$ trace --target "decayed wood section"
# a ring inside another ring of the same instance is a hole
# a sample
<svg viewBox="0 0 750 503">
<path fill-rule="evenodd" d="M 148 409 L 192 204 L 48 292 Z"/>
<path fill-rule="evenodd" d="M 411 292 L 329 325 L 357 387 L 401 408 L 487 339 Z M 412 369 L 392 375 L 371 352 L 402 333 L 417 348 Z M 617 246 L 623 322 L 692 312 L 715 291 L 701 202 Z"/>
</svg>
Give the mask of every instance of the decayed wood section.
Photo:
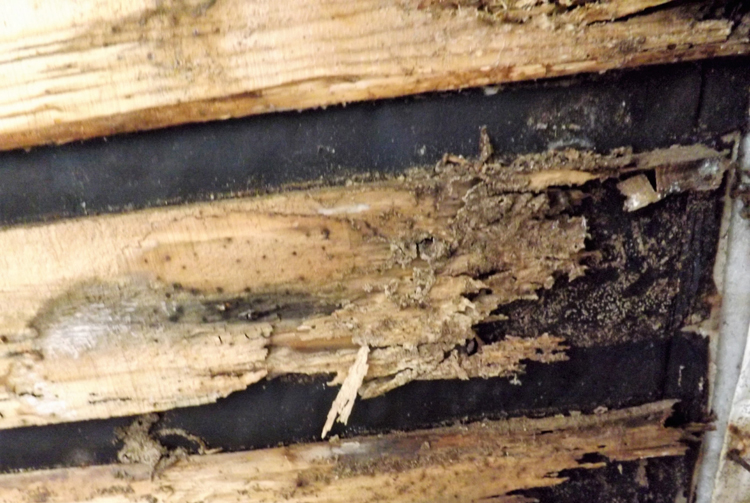
<svg viewBox="0 0 750 503">
<path fill-rule="evenodd" d="M 597 415 L 561 417 L 532 420 L 524 418 L 460 426 L 246 452 L 186 457 L 155 473 L 153 463 L 143 463 L 58 469 L 25 473 L 0 475 L 0 503 L 25 503 L 29 501 L 63 502 L 125 502 L 134 501 L 191 502 L 206 501 L 379 502 L 501 501 L 519 503 L 529 499 L 508 494 L 515 491 L 558 484 L 566 480 L 559 472 L 568 469 L 594 469 L 604 466 L 603 460 L 587 461 L 594 453 L 613 461 L 627 461 L 684 454 L 686 447 L 681 441 L 686 431 L 662 426 L 674 402 L 666 401 Z"/>
<path fill-rule="evenodd" d="M 574 187 L 594 179 L 639 176 L 640 171 L 656 169 L 658 198 L 685 190 L 710 190 L 718 187 L 728 164 L 719 153 L 699 145 L 634 155 L 623 150 L 606 156 L 574 150 L 522 156 L 508 163 L 489 162 L 491 147 L 485 136 L 479 161 L 449 157 L 433 169 L 420 169 L 394 179 L 290 192 L 265 197 L 231 200 L 11 228 L 0 231 L 0 428 L 136 414 L 210 402 L 267 377 L 291 373 L 334 375 L 333 383 L 344 384 L 334 411 L 345 419 L 357 392 L 367 399 L 414 380 L 512 376 L 523 372 L 523 361 L 553 362 L 565 359 L 565 341 L 551 333 L 532 338 L 516 333 L 471 352 L 464 348 L 475 338 L 474 325 L 490 319 L 498 305 L 536 297 L 535 291 L 584 274 L 586 220 L 567 211 L 586 194 Z M 628 199 L 637 196 L 629 186 Z"/>
<path fill-rule="evenodd" d="M 3 24 L 0 41 L 0 150 L 186 123 L 444 90 L 716 56 L 749 53 L 747 26 L 722 19 L 703 19 L 699 4 L 674 7 L 671 0 L 611 0 L 600 2 L 385 0 L 141 0 L 35 1 L 7 0 L 0 7 Z"/>
</svg>

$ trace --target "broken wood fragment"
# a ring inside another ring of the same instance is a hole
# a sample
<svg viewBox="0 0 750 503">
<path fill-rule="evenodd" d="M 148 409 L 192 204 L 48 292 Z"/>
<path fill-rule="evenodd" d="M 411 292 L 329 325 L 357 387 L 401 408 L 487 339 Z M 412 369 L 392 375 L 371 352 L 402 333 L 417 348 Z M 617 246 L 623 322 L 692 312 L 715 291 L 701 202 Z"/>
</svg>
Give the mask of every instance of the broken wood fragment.
<svg viewBox="0 0 750 503">
<path fill-rule="evenodd" d="M 617 187 L 623 195 L 627 198 L 624 204 L 625 211 L 634 211 L 640 209 L 660 200 L 661 196 L 654 189 L 647 177 L 642 174 L 638 174 L 619 183 Z"/>
<path fill-rule="evenodd" d="M 648 162 L 641 164 L 640 168 L 644 171 L 654 169 L 655 188 L 643 173 L 626 179 L 618 184 L 618 188 L 623 195 L 627 197 L 623 207 L 628 211 L 635 211 L 658 201 L 667 195 L 691 190 L 702 191 L 716 190 L 722 183 L 727 166 L 726 161 L 720 161 L 709 155 L 709 149 L 701 145 L 695 145 L 689 148 L 685 148 L 672 152 L 665 149 L 666 157 L 662 158 L 657 155 L 651 157 Z"/>
<path fill-rule="evenodd" d="M 342 424 L 346 424 L 351 413 L 358 392 L 361 387 L 368 370 L 367 358 L 369 353 L 369 347 L 363 344 L 358 351 L 354 362 L 349 370 L 347 375 L 343 382 L 338 394 L 332 405 L 327 417 L 321 436 L 323 439 L 330 431 L 336 419 Z"/>
<path fill-rule="evenodd" d="M 564 481 L 563 470 L 577 469 L 594 470 L 611 461 L 630 461 L 685 454 L 686 447 L 681 440 L 684 431 L 678 428 L 665 428 L 663 422 L 671 412 L 674 401 L 664 401 L 595 415 L 560 416 L 542 419 L 523 418 L 401 433 L 255 451 L 185 457 L 152 478 L 149 464 L 113 465 L 58 469 L 0 475 L 0 502 L 22 503 L 42 494 L 47 503 L 152 500 L 181 502 L 250 500 L 254 501 L 357 502 L 395 501 L 499 501 L 525 501 L 513 495 L 526 489 L 556 485 Z"/>
<path fill-rule="evenodd" d="M 497 307 L 535 298 L 538 291 L 585 274 L 586 221 L 570 211 L 586 196 L 578 186 L 589 181 L 637 174 L 645 170 L 681 167 L 679 190 L 699 190 L 694 179 L 710 164 L 710 181 L 720 180 L 728 164 L 718 152 L 695 145 L 641 154 L 619 151 L 608 156 L 572 150 L 522 156 L 508 161 L 444 163 L 389 180 L 284 193 L 261 198 L 233 200 L 12 228 L 0 232 L 0 266 L 6 273 L 0 277 L 0 428 L 138 414 L 212 402 L 263 378 L 287 374 L 333 374 L 333 384 L 344 384 L 360 348 L 369 347 L 359 392 L 363 398 L 374 397 L 414 380 L 513 377 L 523 372 L 525 361 L 549 363 L 566 359 L 566 341 L 553 333 L 510 333 L 491 344 L 477 345 L 476 325 L 494 318 Z"/>
<path fill-rule="evenodd" d="M 198 121 L 205 121 L 453 89 L 728 55 L 750 53 L 746 20 L 706 19 L 701 4 L 655 0 L 611 0 L 604 2 L 366 0 L 322 1 L 280 1 L 203 0 L 151 2 L 80 1 L 63 10 L 53 1 L 6 0 L 0 7 L 0 16 L 6 20 L 0 39 L 3 57 L 0 61 L 0 150 L 69 141 Z"/>
</svg>

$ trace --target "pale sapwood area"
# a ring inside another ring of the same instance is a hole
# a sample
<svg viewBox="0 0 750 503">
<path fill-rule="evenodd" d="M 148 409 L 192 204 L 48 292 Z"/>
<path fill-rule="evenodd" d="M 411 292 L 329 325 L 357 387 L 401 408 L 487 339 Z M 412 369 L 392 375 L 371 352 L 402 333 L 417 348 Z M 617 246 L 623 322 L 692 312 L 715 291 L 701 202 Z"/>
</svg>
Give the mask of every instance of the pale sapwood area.
<svg viewBox="0 0 750 503">
<path fill-rule="evenodd" d="M 283 110 L 293 110 L 421 93 L 678 61 L 749 53 L 748 22 L 706 18 L 708 2 L 675 2 L 668 0 L 611 0 L 596 2 L 521 0 L 253 0 L 5 0 L 0 6 L 0 150 L 67 141 L 196 121 L 215 120 Z"/>
<path fill-rule="evenodd" d="M 518 375 L 524 371 L 524 361 L 554 362 L 566 359 L 566 342 L 555 334 L 510 334 L 471 353 L 464 348 L 475 339 L 474 325 L 491 320 L 496 307 L 521 299 L 535 299 L 537 291 L 585 274 L 587 221 L 568 210 L 586 195 L 578 186 L 594 179 L 628 179 L 655 169 L 657 186 L 649 188 L 649 202 L 686 190 L 712 190 L 718 188 L 728 164 L 722 154 L 700 145 L 635 154 L 623 150 L 607 155 L 571 150 L 521 156 L 506 162 L 490 162 L 491 148 L 485 134 L 480 159 L 473 162 L 450 156 L 433 168 L 416 169 L 400 177 L 348 183 L 344 186 L 299 189 L 262 197 L 219 201 L 7 228 L 0 233 L 0 429 L 137 414 L 211 402 L 263 379 L 285 374 L 333 374 L 333 383 L 344 385 L 331 414 L 345 421 L 357 393 L 364 398 L 376 396 L 416 379 L 461 379 Z M 643 206 L 637 184 L 625 183 L 626 208 L 634 197 Z"/>
<path fill-rule="evenodd" d="M 173 462 L 156 470 L 159 456 L 151 456 L 147 438 L 126 440 L 129 464 L 66 468 L 0 475 L 0 503 L 25 503 L 30 501 L 111 503 L 139 501 L 151 501 L 183 503 L 258 501 L 370 503 L 381 502 L 444 502 L 451 501 L 521 503 L 536 501 L 510 492 L 559 484 L 567 480 L 560 472 L 570 469 L 592 470 L 603 467 L 607 462 L 625 462 L 659 457 L 684 455 L 692 431 L 662 426 L 671 412 L 674 401 L 663 401 L 632 408 L 591 415 L 574 414 L 541 419 L 520 418 L 501 421 L 487 421 L 466 425 L 244 452 L 175 457 Z M 138 437 L 137 427 L 130 430 L 131 435 Z M 598 455 L 597 461 L 590 461 L 592 455 Z"/>
</svg>

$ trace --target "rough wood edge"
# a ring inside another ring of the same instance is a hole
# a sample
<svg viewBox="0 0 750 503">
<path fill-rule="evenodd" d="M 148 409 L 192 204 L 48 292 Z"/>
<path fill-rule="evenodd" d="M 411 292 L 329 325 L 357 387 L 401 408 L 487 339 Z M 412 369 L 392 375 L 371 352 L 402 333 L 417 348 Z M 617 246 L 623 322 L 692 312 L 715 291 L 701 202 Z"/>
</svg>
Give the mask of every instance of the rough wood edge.
<svg viewBox="0 0 750 503">
<path fill-rule="evenodd" d="M 684 430 L 662 426 L 675 402 L 663 401 L 638 407 L 588 416 L 555 417 L 535 420 L 523 418 L 495 422 L 489 421 L 462 426 L 358 438 L 256 451 L 184 457 L 178 456 L 155 473 L 154 457 L 139 459 L 134 449 L 128 459 L 137 464 L 70 468 L 0 475 L 0 500 L 4 503 L 24 503 L 42 498 L 47 502 L 122 502 L 146 499 L 152 501 L 179 502 L 252 500 L 257 501 L 341 502 L 346 503 L 389 501 L 406 502 L 479 501 L 495 497 L 502 498 L 513 491 L 559 484 L 565 480 L 559 472 L 569 469 L 595 469 L 606 465 L 603 461 L 588 462 L 583 456 L 597 454 L 611 461 L 628 461 L 685 454 Z"/>
<path fill-rule="evenodd" d="M 143 413 L 212 402 L 265 377 L 290 373 L 336 375 L 332 383 L 345 383 L 358 351 L 366 354 L 340 402 L 351 405 L 357 391 L 364 398 L 377 396 L 413 380 L 514 376 L 524 371 L 524 361 L 552 362 L 565 360 L 565 341 L 551 333 L 529 338 L 517 333 L 470 353 L 464 347 L 476 336 L 473 326 L 489 318 L 497 306 L 520 299 L 534 299 L 538 289 L 552 287 L 556 274 L 574 278 L 586 272 L 581 264 L 586 228 L 583 218 L 567 216 L 560 206 L 583 196 L 577 189 L 555 189 L 566 197 L 549 198 L 545 188 L 578 185 L 597 178 L 637 176 L 643 170 L 655 170 L 659 197 L 684 190 L 712 190 L 720 184 L 728 162 L 718 153 L 699 144 L 635 155 L 624 150 L 607 156 L 575 151 L 520 156 L 509 165 L 491 161 L 491 146 L 485 137 L 479 161 L 449 157 L 433 170 L 418 170 L 403 178 L 351 186 L 285 193 L 265 198 L 225 201 L 11 228 L 0 233 L 1 263 L 6 273 L 0 280 L 0 429 Z"/>
<path fill-rule="evenodd" d="M 294 110 L 413 94 L 721 56 L 750 53 L 746 27 L 735 27 L 727 20 L 698 21 L 693 9 L 640 0 L 613 0 L 600 12 L 587 5 L 556 15 L 542 12 L 517 19 L 469 8 L 454 10 L 418 2 L 359 0 L 344 3 L 308 0 L 304 6 L 268 0 L 242 6 L 239 0 L 197 2 L 165 2 L 157 9 L 135 3 L 127 10 L 115 3 L 96 2 L 87 12 L 83 4 L 80 17 L 43 22 L 44 17 L 19 17 L 7 30 L 14 38 L 0 42 L 5 49 L 0 96 L 0 150 L 63 142 L 185 123 L 238 117 L 283 110 Z M 56 9 L 52 0 L 35 3 L 39 11 Z M 639 16 L 645 8 L 662 9 Z M 13 1 L 5 8 L 13 12 Z"/>
</svg>

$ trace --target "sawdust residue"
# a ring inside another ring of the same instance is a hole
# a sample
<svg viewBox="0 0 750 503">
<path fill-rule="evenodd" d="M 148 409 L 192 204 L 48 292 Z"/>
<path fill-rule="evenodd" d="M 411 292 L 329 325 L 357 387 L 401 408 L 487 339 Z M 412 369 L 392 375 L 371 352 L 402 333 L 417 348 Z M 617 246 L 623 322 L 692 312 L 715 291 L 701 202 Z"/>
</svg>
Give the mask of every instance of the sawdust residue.
<svg viewBox="0 0 750 503">
<path fill-rule="evenodd" d="M 719 153 L 700 145 L 636 154 L 624 147 L 605 154 L 569 149 L 504 158 L 495 154 L 489 136 L 481 130 L 479 155 L 474 160 L 448 154 L 434 168 L 413 170 L 399 182 L 410 189 L 418 201 L 431 201 L 434 223 L 429 230 L 416 221 L 389 241 L 392 254 L 387 267 L 413 272 L 368 288 L 369 293 L 382 292 L 382 297 L 371 297 L 367 306 L 351 305 L 352 341 L 370 346 L 370 369 L 359 393 L 364 397 L 374 397 L 416 379 L 444 379 L 506 376 L 517 382 L 524 369 L 523 361 L 555 362 L 565 360 L 566 341 L 552 330 L 531 336 L 523 331 L 510 333 L 486 346 L 476 335 L 476 326 L 492 319 L 498 307 L 536 301 L 540 291 L 563 288 L 562 281 L 572 281 L 586 274 L 587 265 L 596 264 L 596 253 L 586 251 L 589 227 L 580 210 L 595 190 L 579 188 L 583 183 L 656 170 L 660 173 L 674 173 L 681 190 L 708 190 L 720 183 L 725 167 Z M 384 236 L 374 219 L 368 226 L 380 240 Z M 697 177 L 702 177 L 705 189 L 698 189 Z M 661 185 L 663 198 L 672 193 Z M 514 317 L 512 310 L 502 316 Z"/>
<path fill-rule="evenodd" d="M 419 0 L 418 8 L 423 9 L 428 8 L 435 12 L 448 10 L 464 14 L 473 13 L 481 22 L 500 25 L 521 24 L 549 31 L 563 29 L 570 31 L 582 30 L 589 24 L 599 22 L 614 22 L 625 17 L 635 15 L 664 4 L 669 4 L 673 0 L 633 0 L 626 2 L 616 2 L 589 0 L 425 0 Z"/>
<path fill-rule="evenodd" d="M 489 318 L 497 306 L 522 299 L 535 300 L 537 290 L 551 288 L 557 281 L 572 280 L 584 274 L 583 262 L 586 234 L 586 220 L 571 213 L 585 196 L 579 189 L 553 189 L 536 192 L 529 190 L 529 173 L 544 173 L 562 168 L 578 173 L 587 171 L 606 177 L 612 169 L 633 162 L 623 150 L 608 156 L 573 151 L 555 152 L 516 157 L 509 163 L 494 159 L 494 151 L 485 129 L 481 130 L 479 156 L 473 161 L 447 154 L 433 169 L 414 170 L 397 183 L 411 191 L 417 200 L 431 200 L 431 218 L 436 222 L 428 228 L 415 222 L 390 240 L 391 256 L 385 267 L 410 273 L 367 285 L 368 304 L 355 303 L 334 314 L 353 328 L 352 341 L 370 347 L 370 369 L 359 392 L 364 398 L 376 396 L 416 379 L 440 379 L 508 376 L 513 378 L 524 371 L 523 360 L 550 362 L 565 360 L 563 339 L 548 335 L 530 340 L 511 337 L 493 347 L 481 347 L 473 326 Z M 551 185 L 577 185 L 579 181 L 564 176 L 548 179 Z M 374 219 L 365 227 L 382 240 L 384 235 Z"/>
</svg>

